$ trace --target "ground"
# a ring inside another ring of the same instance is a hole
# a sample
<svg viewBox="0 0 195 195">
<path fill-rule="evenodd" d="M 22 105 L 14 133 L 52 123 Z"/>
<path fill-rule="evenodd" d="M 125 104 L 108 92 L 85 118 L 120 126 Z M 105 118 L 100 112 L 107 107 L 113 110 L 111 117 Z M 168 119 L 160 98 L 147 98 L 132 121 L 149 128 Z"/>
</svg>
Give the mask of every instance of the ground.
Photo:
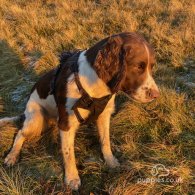
<svg viewBox="0 0 195 195">
<path fill-rule="evenodd" d="M 157 58 L 154 74 L 161 91 L 161 97 L 149 104 L 141 104 L 133 102 L 123 93 L 117 94 L 116 111 L 111 120 L 111 139 L 113 151 L 121 163 L 121 167 L 116 169 L 109 169 L 104 162 L 100 150 L 96 128 L 92 125 L 82 127 L 77 133 L 76 144 L 76 157 L 82 184 L 79 194 L 88 194 L 135 195 L 139 194 L 152 195 L 163 194 L 186 195 L 194 194 L 193 167 L 194 163 L 195 139 L 195 45 L 195 1 L 179 0 L 121 0 L 95 1 L 83 0 L 79 1 L 75 0 L 35 0 L 0 0 L 0 117 L 17 115 L 23 112 L 31 88 L 41 74 L 58 65 L 58 56 L 62 50 L 86 49 L 106 36 L 123 31 L 135 31 L 141 33 L 154 47 Z M 43 135 L 38 142 L 31 140 L 25 143 L 20 159 L 16 166 L 9 168 L 3 166 L 4 156 L 11 147 L 14 135 L 21 124 L 17 123 L 3 127 L 0 131 L 0 195 L 61 194 L 66 190 L 63 185 L 63 164 L 60 149 L 58 131 L 54 123 Z"/>
</svg>

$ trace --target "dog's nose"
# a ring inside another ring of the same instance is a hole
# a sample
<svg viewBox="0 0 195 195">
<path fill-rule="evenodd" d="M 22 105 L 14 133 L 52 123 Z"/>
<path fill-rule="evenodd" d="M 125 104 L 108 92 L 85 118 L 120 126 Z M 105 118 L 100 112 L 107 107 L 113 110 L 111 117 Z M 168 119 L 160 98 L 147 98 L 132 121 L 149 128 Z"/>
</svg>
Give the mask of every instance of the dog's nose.
<svg viewBox="0 0 195 195">
<path fill-rule="evenodd" d="M 159 97 L 160 95 L 160 94 L 159 90 L 155 89 L 150 89 L 150 90 L 149 94 L 150 98 L 155 99 Z"/>
</svg>

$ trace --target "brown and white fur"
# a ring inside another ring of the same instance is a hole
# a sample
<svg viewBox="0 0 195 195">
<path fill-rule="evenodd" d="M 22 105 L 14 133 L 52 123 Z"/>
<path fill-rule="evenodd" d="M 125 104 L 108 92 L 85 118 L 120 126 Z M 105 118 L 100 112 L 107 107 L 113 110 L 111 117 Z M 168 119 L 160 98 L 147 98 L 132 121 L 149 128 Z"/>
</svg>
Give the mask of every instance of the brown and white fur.
<svg viewBox="0 0 195 195">
<path fill-rule="evenodd" d="M 135 33 L 123 33 L 111 36 L 101 41 L 86 51 L 81 52 L 78 61 L 80 81 L 83 87 L 91 97 L 95 97 L 98 98 L 113 93 L 111 85 L 109 82 L 120 70 L 119 57 L 119 52 L 123 49 L 122 55 L 123 54 L 125 69 L 121 80 L 117 90 L 121 90 L 125 92 L 134 99 L 141 102 L 149 102 L 156 98 L 159 94 L 159 91 L 152 76 L 152 65 L 154 62 L 154 55 L 153 51 L 147 42 L 139 35 Z M 5 164 L 9 166 L 15 164 L 23 144 L 26 139 L 33 136 L 39 136 L 46 125 L 48 117 L 55 118 L 59 121 L 60 116 L 58 99 L 52 95 L 48 95 L 50 83 L 53 73 L 52 70 L 38 81 L 33 88 L 24 113 L 25 117 L 23 128 L 18 133 L 15 139 L 12 149 L 5 159 Z M 64 76 L 66 83 L 66 92 L 65 96 L 66 100 L 63 109 L 66 110 L 69 130 L 60 129 L 61 145 L 65 168 L 65 182 L 72 190 L 77 190 L 81 183 L 75 161 L 74 144 L 75 134 L 80 125 L 74 113 L 71 109 L 74 104 L 81 96 L 81 95 L 74 80 L 74 75 L 71 73 Z M 114 111 L 114 106 L 115 92 L 105 108 L 96 121 L 100 138 L 101 147 L 104 158 L 109 167 L 114 167 L 119 166 L 119 163 L 112 153 L 110 143 L 110 119 L 111 115 Z M 17 116 L 12 118 L 5 118 L 0 120 L 0 125 L 7 123 L 9 121 L 16 120 Z M 83 118 L 86 118 L 89 114 L 89 110 L 79 109 L 80 113 Z M 62 81 L 58 80 L 57 85 Z"/>
</svg>

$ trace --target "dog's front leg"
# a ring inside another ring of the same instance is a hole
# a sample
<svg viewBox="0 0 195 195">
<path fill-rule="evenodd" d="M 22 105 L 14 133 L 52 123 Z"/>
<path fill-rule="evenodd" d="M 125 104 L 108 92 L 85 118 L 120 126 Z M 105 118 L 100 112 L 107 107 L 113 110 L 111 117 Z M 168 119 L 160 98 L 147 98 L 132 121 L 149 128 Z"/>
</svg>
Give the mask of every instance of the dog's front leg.
<svg viewBox="0 0 195 195">
<path fill-rule="evenodd" d="M 76 166 L 74 150 L 74 143 L 75 133 L 78 127 L 79 126 L 73 127 L 73 126 L 67 131 L 60 130 L 61 144 L 62 152 L 64 160 L 65 170 L 65 181 L 66 185 L 70 187 L 73 190 L 78 190 L 78 189 L 81 184 L 80 177 L 79 179 L 78 171 Z"/>
<path fill-rule="evenodd" d="M 100 138 L 102 152 L 105 160 L 109 167 L 110 166 L 112 168 L 116 167 L 120 165 L 118 161 L 113 155 L 111 150 L 110 141 L 110 134 L 109 130 L 110 126 L 110 121 L 111 113 L 109 112 L 104 111 L 98 118 L 97 123 L 98 130 Z"/>
</svg>

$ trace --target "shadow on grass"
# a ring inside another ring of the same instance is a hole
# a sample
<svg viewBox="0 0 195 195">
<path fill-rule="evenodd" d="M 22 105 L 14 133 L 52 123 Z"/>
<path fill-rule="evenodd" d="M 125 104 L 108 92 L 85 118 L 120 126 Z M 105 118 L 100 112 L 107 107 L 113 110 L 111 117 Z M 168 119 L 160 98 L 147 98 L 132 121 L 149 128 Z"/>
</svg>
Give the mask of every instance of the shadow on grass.
<svg viewBox="0 0 195 195">
<path fill-rule="evenodd" d="M 17 114 L 23 112 L 30 90 L 34 83 L 35 78 L 37 78 L 37 76 L 33 69 L 27 68 L 29 67 L 25 68 L 25 67 L 19 56 L 9 45 L 6 40 L 0 40 L 0 78 L 1 82 L 0 87 L 0 97 L 3 105 L 0 113 L 0 117 L 7 116 L 12 116 Z"/>
<path fill-rule="evenodd" d="M 0 40 L 0 82 L 1 80 L 0 87 L 0 101 L 1 99 L 0 105 L 1 103 L 0 118 L 2 118 L 8 116 L 15 116 L 20 114 L 23 113 L 30 89 L 34 83 L 32 80 L 34 80 L 37 76 L 35 72 L 31 69 L 27 68 L 25 70 L 23 63 L 20 58 L 18 54 L 14 51 L 7 42 L 6 40 Z M 12 132 L 7 129 L 15 129 L 15 133 L 14 134 L 17 133 L 18 128 L 20 128 L 21 124 L 17 123 L 19 124 L 13 124 L 10 128 L 10 126 L 4 128 L 9 134 L 13 134 L 13 130 Z M 3 136 L 2 139 L 0 140 L 3 140 Z"/>
</svg>

